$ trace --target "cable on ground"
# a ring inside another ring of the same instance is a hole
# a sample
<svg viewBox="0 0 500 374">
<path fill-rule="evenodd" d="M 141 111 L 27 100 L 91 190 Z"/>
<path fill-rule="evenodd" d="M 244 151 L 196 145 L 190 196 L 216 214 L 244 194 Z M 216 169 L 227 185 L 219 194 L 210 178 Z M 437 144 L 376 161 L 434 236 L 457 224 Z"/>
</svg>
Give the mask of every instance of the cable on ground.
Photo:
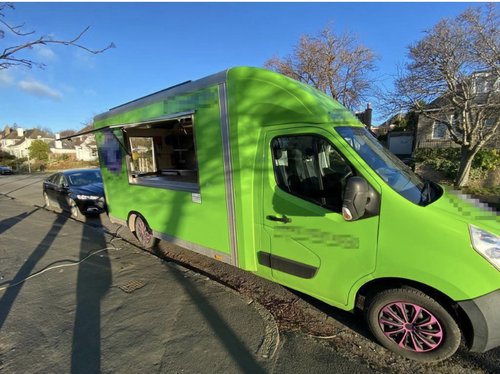
<svg viewBox="0 0 500 374">
<path fill-rule="evenodd" d="M 91 257 L 101 252 L 108 250 L 109 249 L 118 250 L 121 248 L 111 247 L 104 248 L 92 251 L 84 258 L 78 261 L 71 261 L 71 263 L 62 264 L 60 265 L 50 266 L 44 269 L 38 271 L 19 281 L 13 284 L 8 285 L 0 288 L 0 292 L 7 289 L 21 284 L 30 279 L 40 275 L 50 270 L 66 267 L 74 266 L 78 265 L 82 263 Z M 7 281 L 7 283 L 13 281 Z M 65 261 L 70 261 L 69 259 Z"/>
</svg>

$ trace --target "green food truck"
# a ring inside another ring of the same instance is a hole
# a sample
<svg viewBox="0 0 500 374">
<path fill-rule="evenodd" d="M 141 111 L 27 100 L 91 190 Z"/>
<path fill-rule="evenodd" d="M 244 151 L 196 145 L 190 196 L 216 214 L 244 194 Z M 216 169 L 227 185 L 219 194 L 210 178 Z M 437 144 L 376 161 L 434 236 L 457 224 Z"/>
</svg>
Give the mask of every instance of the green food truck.
<svg viewBox="0 0 500 374">
<path fill-rule="evenodd" d="M 379 143 L 353 114 L 324 94 L 311 87 L 274 72 L 251 67 L 236 67 L 199 80 L 186 82 L 121 105 L 95 117 L 94 124 L 110 220 L 128 226 L 145 248 L 153 247 L 160 238 L 235 266 L 309 295 L 335 307 L 350 311 L 361 309 L 374 336 L 382 345 L 406 357 L 422 361 L 442 360 L 454 354 L 463 338 L 471 351 L 482 352 L 500 345 L 500 221 L 497 215 L 430 181 L 422 180 Z"/>
</svg>

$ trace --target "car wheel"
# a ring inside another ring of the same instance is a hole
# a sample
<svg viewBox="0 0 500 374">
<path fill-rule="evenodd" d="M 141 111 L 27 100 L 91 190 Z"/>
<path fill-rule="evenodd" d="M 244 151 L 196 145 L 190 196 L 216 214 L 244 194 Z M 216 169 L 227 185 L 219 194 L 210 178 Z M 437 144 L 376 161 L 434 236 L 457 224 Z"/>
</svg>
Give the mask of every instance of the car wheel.
<svg viewBox="0 0 500 374">
<path fill-rule="evenodd" d="M 71 216 L 76 219 L 80 217 L 81 216 L 80 211 L 76 203 L 73 199 L 70 198 L 68 201 L 70 209 Z"/>
<path fill-rule="evenodd" d="M 52 209 L 51 203 L 49 198 L 46 192 L 43 192 L 43 195 L 45 203 L 45 207 L 48 209 Z"/>
<path fill-rule="evenodd" d="M 383 291 L 369 298 L 365 310 L 365 317 L 368 325 L 373 334 L 380 343 L 390 350 L 405 357 L 422 362 L 430 362 L 443 360 L 453 355 L 459 347 L 461 340 L 461 332 L 455 320 L 442 305 L 432 298 L 420 291 L 412 288 L 398 288 Z"/>
<path fill-rule="evenodd" d="M 159 240 L 153 236 L 153 232 L 149 227 L 145 219 L 140 216 L 136 216 L 135 221 L 135 235 L 139 242 L 142 247 L 146 249 L 150 249 L 156 246 Z"/>
</svg>

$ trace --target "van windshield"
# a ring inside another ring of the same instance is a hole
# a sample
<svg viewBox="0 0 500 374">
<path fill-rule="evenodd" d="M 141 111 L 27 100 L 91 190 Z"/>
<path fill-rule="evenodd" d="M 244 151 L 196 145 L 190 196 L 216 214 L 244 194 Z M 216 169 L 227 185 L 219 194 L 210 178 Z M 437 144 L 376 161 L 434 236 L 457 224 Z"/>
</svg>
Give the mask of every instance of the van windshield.
<svg viewBox="0 0 500 374">
<path fill-rule="evenodd" d="M 335 127 L 335 129 L 343 138 L 372 169 L 394 190 L 408 200 L 419 205 L 426 205 L 437 199 L 441 193 L 440 187 L 430 182 L 423 180 L 398 158 L 379 143 L 374 136 L 363 127 Z"/>
</svg>

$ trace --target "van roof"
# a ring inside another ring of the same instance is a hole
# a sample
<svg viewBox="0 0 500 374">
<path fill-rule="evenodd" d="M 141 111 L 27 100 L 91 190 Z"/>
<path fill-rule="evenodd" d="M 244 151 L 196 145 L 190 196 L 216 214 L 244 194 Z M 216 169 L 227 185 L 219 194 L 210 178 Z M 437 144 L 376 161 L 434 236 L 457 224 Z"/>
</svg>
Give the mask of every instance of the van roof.
<svg viewBox="0 0 500 374">
<path fill-rule="evenodd" d="M 163 100 L 167 99 L 167 98 L 199 90 L 200 89 L 218 84 L 225 83 L 228 69 L 227 69 L 218 73 L 193 81 L 190 80 L 144 96 L 112 108 L 108 111 L 96 116 L 94 121 L 99 121 L 113 116 Z"/>
<path fill-rule="evenodd" d="M 130 114 L 135 113 L 132 117 L 141 116 L 141 121 L 149 119 L 149 110 L 140 110 L 151 105 L 163 102 L 167 103 L 169 99 L 188 94 L 225 83 L 227 87 L 231 113 L 232 117 L 249 115 L 253 115 L 255 119 L 266 115 L 267 124 L 261 124 L 262 126 L 278 124 L 274 120 L 286 119 L 298 123 L 327 123 L 357 126 L 362 125 L 356 117 L 341 105 L 325 94 L 306 84 L 297 81 L 276 72 L 254 67 L 233 67 L 212 75 L 193 81 L 188 81 L 142 97 L 112 108 L 108 111 L 95 117 L 95 126 L 123 124 L 129 122 Z M 192 110 L 197 108 L 188 108 Z"/>
</svg>

